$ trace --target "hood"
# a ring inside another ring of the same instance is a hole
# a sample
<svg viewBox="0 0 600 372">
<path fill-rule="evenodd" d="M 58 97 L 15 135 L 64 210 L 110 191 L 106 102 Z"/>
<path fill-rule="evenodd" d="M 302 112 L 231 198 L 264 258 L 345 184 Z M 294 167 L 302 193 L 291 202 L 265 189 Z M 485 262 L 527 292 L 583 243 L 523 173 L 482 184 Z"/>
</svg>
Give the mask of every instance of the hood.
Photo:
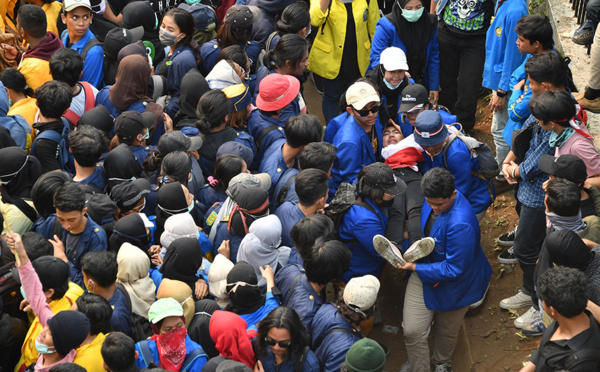
<svg viewBox="0 0 600 372">
<path fill-rule="evenodd" d="M 122 27 L 130 29 L 140 26 L 144 28 L 145 33 L 158 33 L 156 25 L 156 16 L 150 3 L 146 1 L 136 1 L 128 4 L 122 11 Z"/>
<path fill-rule="evenodd" d="M 279 16 L 287 6 L 292 4 L 296 2 L 291 0 L 248 0 L 247 5 L 257 6 L 257 7 L 273 16 Z"/>
<path fill-rule="evenodd" d="M 7 93 L 3 83 L 0 80 L 0 117 L 4 117 L 8 115 L 7 114 L 10 108 Z"/>
<path fill-rule="evenodd" d="M 44 60 L 49 61 L 50 57 L 59 49 L 63 48 L 64 46 L 61 41 L 58 37 L 54 32 L 47 32 L 46 38 L 39 44 L 33 48 L 28 47 L 24 56 L 24 58 L 36 58 Z"/>
</svg>

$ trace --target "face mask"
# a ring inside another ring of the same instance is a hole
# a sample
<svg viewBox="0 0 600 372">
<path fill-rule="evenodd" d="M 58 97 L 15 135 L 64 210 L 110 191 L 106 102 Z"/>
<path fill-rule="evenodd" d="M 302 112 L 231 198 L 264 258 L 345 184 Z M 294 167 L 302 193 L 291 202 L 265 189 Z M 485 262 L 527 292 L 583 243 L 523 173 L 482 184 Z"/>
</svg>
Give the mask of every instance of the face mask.
<svg viewBox="0 0 600 372">
<path fill-rule="evenodd" d="M 189 205 L 188 208 L 188 212 L 189 212 L 191 213 L 194 207 L 194 202 L 191 202 L 193 203 Z"/>
<path fill-rule="evenodd" d="M 25 291 L 24 290 L 23 286 L 20 286 L 20 292 L 24 300 L 25 299 L 26 299 Z"/>
<path fill-rule="evenodd" d="M 383 201 L 379 203 L 380 206 L 384 208 L 393 206 L 394 200 L 395 199 L 390 199 L 392 200 L 381 200 Z"/>
<path fill-rule="evenodd" d="M 148 140 L 150 136 L 149 134 L 149 130 L 147 130 L 145 135 L 143 136 L 142 141 L 144 140 Z"/>
<path fill-rule="evenodd" d="M 193 177 L 193 173 L 190 173 L 188 180 L 188 184 L 189 183 L 192 181 Z"/>
<path fill-rule="evenodd" d="M 157 29 L 159 25 L 159 23 L 157 15 L 155 13 L 155 25 L 154 29 Z"/>
<path fill-rule="evenodd" d="M 10 108 L 13 104 L 12 98 L 11 100 L 9 97 L 8 102 Z"/>
<path fill-rule="evenodd" d="M 162 44 L 166 46 L 172 46 L 176 44 L 177 42 L 177 38 L 182 34 L 180 33 L 179 35 L 175 35 L 166 30 L 162 28 L 159 31 L 159 39 Z"/>
<path fill-rule="evenodd" d="M 424 8 L 415 11 L 402 9 L 402 16 L 409 22 L 416 22 L 421 16 L 423 14 Z"/>
<path fill-rule="evenodd" d="M 397 85 L 393 86 L 394 85 L 390 84 L 385 78 L 383 79 L 385 86 L 391 90 L 394 90 L 398 88 L 402 83 L 402 79 Z"/>
<path fill-rule="evenodd" d="M 311 33 L 312 29 L 309 25 L 308 30 L 308 32 L 305 37 L 306 39 Z"/>
<path fill-rule="evenodd" d="M 35 342 L 35 347 L 37 351 L 41 354 L 49 354 L 56 353 L 56 350 L 50 350 L 50 347 L 38 341 L 36 337 Z"/>
</svg>

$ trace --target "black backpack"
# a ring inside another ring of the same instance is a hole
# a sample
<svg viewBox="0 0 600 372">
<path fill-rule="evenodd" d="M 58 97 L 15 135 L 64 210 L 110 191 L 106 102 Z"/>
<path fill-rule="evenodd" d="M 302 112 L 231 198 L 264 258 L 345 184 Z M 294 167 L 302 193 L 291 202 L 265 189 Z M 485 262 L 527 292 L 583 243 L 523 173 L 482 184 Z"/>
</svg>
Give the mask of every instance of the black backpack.
<svg viewBox="0 0 600 372">
<path fill-rule="evenodd" d="M 371 205 L 357 195 L 356 190 L 356 184 L 344 183 L 340 184 L 332 200 L 325 209 L 325 215 L 331 219 L 334 224 L 334 233 L 339 239 L 339 229 L 348 210 L 355 204 L 367 209 L 374 214 L 380 219 L 379 215 Z"/>
<path fill-rule="evenodd" d="M 132 308 L 131 299 L 126 289 L 123 285 L 124 284 L 116 282 L 116 289 L 121 291 L 125 297 L 127 302 L 128 309 L 130 314 L 131 327 L 129 336 L 133 339 L 136 343 L 150 338 L 153 334 L 149 321 L 141 316 L 137 314 L 133 313 Z"/>
</svg>

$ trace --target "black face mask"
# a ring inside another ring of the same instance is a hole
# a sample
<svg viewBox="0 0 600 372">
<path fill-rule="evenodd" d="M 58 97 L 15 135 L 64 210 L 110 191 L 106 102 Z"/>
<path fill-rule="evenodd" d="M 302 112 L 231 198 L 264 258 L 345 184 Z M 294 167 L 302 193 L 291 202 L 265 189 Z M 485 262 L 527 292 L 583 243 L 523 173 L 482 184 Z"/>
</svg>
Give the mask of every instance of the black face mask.
<svg viewBox="0 0 600 372">
<path fill-rule="evenodd" d="M 378 203 L 381 207 L 386 208 L 386 207 L 390 207 L 392 206 L 394 202 L 394 198 L 390 200 L 383 200 L 379 203 Z"/>
</svg>

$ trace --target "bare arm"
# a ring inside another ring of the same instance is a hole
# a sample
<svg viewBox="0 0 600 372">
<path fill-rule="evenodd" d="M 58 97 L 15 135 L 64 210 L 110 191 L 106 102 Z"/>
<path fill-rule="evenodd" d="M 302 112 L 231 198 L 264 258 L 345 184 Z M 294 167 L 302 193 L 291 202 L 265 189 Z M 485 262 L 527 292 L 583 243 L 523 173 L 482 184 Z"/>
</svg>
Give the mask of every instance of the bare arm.
<svg viewBox="0 0 600 372">
<path fill-rule="evenodd" d="M 535 370 L 535 364 L 529 361 L 520 371 L 521 372 L 534 372 Z"/>
</svg>

